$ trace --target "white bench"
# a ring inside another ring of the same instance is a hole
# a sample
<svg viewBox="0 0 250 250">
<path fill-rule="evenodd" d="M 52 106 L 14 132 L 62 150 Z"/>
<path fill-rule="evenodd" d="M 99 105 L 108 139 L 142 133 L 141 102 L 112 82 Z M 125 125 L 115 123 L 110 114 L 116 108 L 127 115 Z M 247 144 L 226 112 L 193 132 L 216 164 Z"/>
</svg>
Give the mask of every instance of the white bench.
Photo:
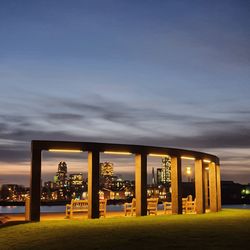
<svg viewBox="0 0 250 250">
<path fill-rule="evenodd" d="M 158 215 L 157 214 L 158 198 L 148 198 L 147 201 L 147 210 L 149 215 L 152 214 Z"/>
<path fill-rule="evenodd" d="M 133 215 L 136 210 L 136 200 L 137 199 L 133 198 L 131 203 L 124 203 L 124 208 L 125 216 L 129 215 L 128 214 L 132 216 L 133 216 Z"/>
<path fill-rule="evenodd" d="M 66 204 L 66 217 L 72 219 L 73 217 L 73 213 L 77 213 L 82 212 L 82 213 L 86 212 L 87 214 L 88 210 L 88 200 L 76 200 L 72 199 L 70 204 Z"/>
<path fill-rule="evenodd" d="M 186 213 L 195 213 L 196 211 L 196 200 L 192 201 L 187 201 L 186 204 Z"/>
<path fill-rule="evenodd" d="M 68 204 L 66 205 L 66 209 L 65 214 L 66 212 L 66 218 L 68 218 L 72 219 L 73 217 L 73 213 L 88 213 L 88 200 L 76 200 L 72 199 L 70 204 Z M 105 200 L 99 200 L 99 210 L 100 216 L 102 216 L 106 217 L 106 211 L 107 199 L 103 199 Z"/>
<path fill-rule="evenodd" d="M 196 199 L 194 200 L 192 200 L 192 196 L 190 195 L 186 198 L 182 198 L 182 204 L 183 212 L 186 213 L 195 213 L 196 211 Z"/>
<path fill-rule="evenodd" d="M 168 201 L 164 202 L 163 201 L 164 213 L 164 214 L 168 213 L 172 213 L 172 202 L 166 202 Z"/>
</svg>

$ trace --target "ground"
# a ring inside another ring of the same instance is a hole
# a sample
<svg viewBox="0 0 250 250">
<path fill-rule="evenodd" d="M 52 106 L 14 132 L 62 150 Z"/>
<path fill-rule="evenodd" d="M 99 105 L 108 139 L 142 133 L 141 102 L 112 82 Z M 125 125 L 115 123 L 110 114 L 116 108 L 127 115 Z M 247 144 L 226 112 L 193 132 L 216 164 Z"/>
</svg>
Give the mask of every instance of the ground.
<svg viewBox="0 0 250 250">
<path fill-rule="evenodd" d="M 86 219 L 82 220 L 77 219 L 73 220 L 54 220 L 44 221 L 37 223 L 31 223 L 7 226 L 0 227 L 0 250 L 11 249 L 37 249 L 104 249 L 187 249 L 249 249 L 250 245 L 250 210 L 230 209 L 225 209 L 218 213 L 211 213 L 200 215 L 164 215 L 141 217 L 128 217 L 100 219 L 90 220 Z"/>
</svg>

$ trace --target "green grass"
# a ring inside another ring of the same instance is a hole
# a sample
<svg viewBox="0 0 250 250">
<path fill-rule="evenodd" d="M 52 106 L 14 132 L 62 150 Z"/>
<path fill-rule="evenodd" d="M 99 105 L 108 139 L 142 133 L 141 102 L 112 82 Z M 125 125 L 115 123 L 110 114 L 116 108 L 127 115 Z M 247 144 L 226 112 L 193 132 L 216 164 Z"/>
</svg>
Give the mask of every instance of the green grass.
<svg viewBox="0 0 250 250">
<path fill-rule="evenodd" d="M 0 228 L 0 250 L 11 249 L 80 249 L 165 249 L 176 249 L 180 248 L 191 249 L 249 249 L 250 245 L 250 210 L 226 209 L 218 213 L 212 213 L 201 215 L 176 215 L 116 218 L 89 220 L 73 220 L 51 221 L 43 221 L 39 223 L 30 223 L 4 227 Z"/>
</svg>

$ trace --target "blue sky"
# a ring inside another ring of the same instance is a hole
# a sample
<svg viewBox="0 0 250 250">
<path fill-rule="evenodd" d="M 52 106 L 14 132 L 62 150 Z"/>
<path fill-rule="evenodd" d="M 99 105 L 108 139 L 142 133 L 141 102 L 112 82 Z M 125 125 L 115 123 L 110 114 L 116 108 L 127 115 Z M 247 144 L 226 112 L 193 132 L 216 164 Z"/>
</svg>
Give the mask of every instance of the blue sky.
<svg viewBox="0 0 250 250">
<path fill-rule="evenodd" d="M 221 157 L 222 175 L 224 179 L 245 183 L 250 182 L 250 31 L 250 1 L 197 1 L 128 1 L 100 1 L 52 1 L 8 1 L 3 0 L 0 4 L 0 160 L 2 167 L 0 182 L 16 178 L 17 168 L 22 170 L 19 174 L 20 178 L 29 173 L 29 158 L 30 140 L 39 139 L 76 140 L 141 144 L 188 148 L 212 153 Z"/>
</svg>

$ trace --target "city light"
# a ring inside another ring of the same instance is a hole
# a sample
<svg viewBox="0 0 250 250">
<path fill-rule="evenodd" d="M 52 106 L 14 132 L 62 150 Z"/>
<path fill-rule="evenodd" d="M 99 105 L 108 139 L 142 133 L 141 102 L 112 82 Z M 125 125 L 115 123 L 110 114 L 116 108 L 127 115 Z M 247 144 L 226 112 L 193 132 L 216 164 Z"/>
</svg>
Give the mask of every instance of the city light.
<svg viewBox="0 0 250 250">
<path fill-rule="evenodd" d="M 181 159 L 191 160 L 195 160 L 195 158 L 193 157 L 185 156 L 181 156 Z"/>
<path fill-rule="evenodd" d="M 169 157 L 169 155 L 163 154 L 149 154 L 149 156 L 156 157 Z"/>
<path fill-rule="evenodd" d="M 68 149 L 50 149 L 47 151 L 52 152 L 56 152 L 71 153 L 75 153 L 84 152 L 82 150 Z"/>
<path fill-rule="evenodd" d="M 186 167 L 186 171 L 187 175 L 191 175 L 191 167 Z"/>
<path fill-rule="evenodd" d="M 191 167 L 187 166 L 189 167 L 186 167 L 186 173 L 188 181 L 189 182 L 191 182 L 191 178 L 192 172 L 191 171 Z"/>
<path fill-rule="evenodd" d="M 109 154 L 122 155 L 130 155 L 133 153 L 128 152 L 124 152 L 112 151 L 104 151 L 104 154 Z"/>
</svg>

